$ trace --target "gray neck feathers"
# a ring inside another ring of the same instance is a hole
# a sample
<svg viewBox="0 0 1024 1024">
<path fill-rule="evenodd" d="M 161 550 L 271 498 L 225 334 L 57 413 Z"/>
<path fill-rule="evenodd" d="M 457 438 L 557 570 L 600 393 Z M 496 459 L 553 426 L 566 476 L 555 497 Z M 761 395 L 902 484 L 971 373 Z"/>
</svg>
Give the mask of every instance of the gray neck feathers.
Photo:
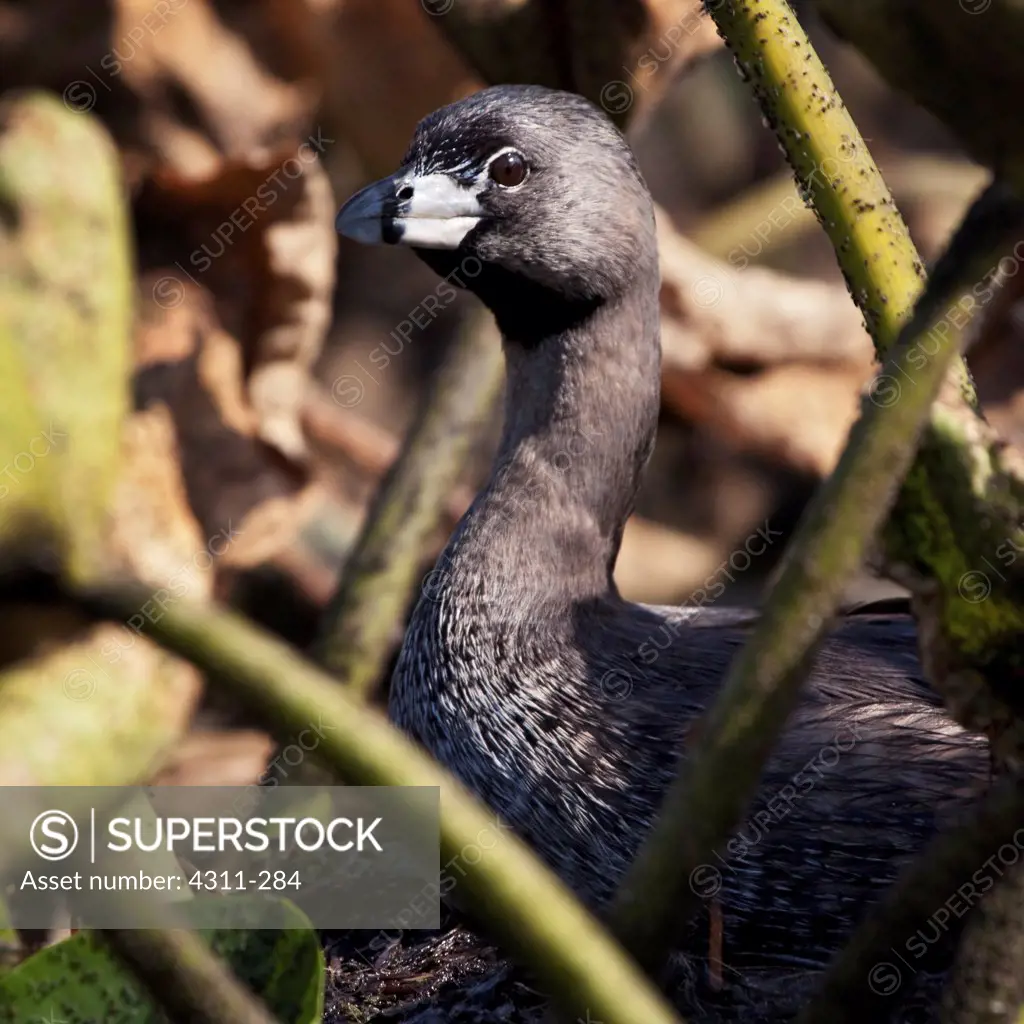
<svg viewBox="0 0 1024 1024">
<path fill-rule="evenodd" d="M 561 332 L 526 346 L 506 337 L 507 388 L 504 431 L 490 480 L 462 521 L 446 552 L 446 559 L 461 568 L 470 569 L 475 595 L 506 605 L 512 600 L 531 604 L 590 597 L 615 591 L 611 576 L 625 520 L 631 512 L 643 470 L 652 449 L 659 406 L 660 351 L 656 273 L 639 277 L 636 287 L 611 302 L 604 303 Z"/>
</svg>

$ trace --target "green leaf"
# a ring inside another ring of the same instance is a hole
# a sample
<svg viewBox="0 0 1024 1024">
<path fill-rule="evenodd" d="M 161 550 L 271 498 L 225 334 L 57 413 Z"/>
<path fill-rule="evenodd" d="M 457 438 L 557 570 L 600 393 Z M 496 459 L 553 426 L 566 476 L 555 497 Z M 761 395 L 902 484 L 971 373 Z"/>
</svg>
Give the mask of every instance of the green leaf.
<svg viewBox="0 0 1024 1024">
<path fill-rule="evenodd" d="M 167 1020 L 132 974 L 105 945 L 98 933 L 83 932 L 38 952 L 0 980 L 0 1024 L 24 1024 L 54 1020 L 74 1024 L 167 1024 Z M 245 984 L 260 996 L 283 1024 L 321 1024 L 325 967 L 319 938 L 302 911 L 283 899 L 276 911 L 295 926 L 286 930 L 211 929 L 199 932 Z M 228 897 L 235 921 L 242 897 Z M 259 907 L 266 908 L 268 900 L 259 900 Z"/>
<path fill-rule="evenodd" d="M 40 92 L 18 93 L 0 103 L 0 352 L 0 369 L 16 381 L 0 392 L 18 391 L 16 412 L 0 416 L 0 454 L 13 456 L 4 484 L 49 525 L 58 525 L 66 541 L 67 569 L 74 578 L 93 576 L 109 567 L 109 511 L 119 470 L 122 422 L 129 408 L 131 363 L 132 279 L 130 238 L 120 160 L 116 146 L 98 118 L 69 109 L 58 97 Z"/>
</svg>

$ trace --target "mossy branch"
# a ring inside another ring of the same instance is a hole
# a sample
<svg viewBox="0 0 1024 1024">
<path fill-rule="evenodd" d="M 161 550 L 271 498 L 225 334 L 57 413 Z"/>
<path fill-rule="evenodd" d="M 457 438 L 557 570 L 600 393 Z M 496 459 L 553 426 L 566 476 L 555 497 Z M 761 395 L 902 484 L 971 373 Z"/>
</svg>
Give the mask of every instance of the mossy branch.
<svg viewBox="0 0 1024 1024">
<path fill-rule="evenodd" d="M 613 911 L 614 928 L 645 967 L 656 968 L 699 898 L 689 883 L 694 872 L 711 860 L 741 820 L 760 779 L 765 762 L 797 700 L 802 683 L 852 576 L 857 572 L 894 499 L 931 406 L 965 337 L 967 326 L 945 334 L 930 360 L 918 372 L 916 384 L 891 405 L 874 392 L 863 399 L 862 412 L 834 474 L 824 483 L 803 518 L 752 637 L 732 665 L 718 699 L 701 721 L 686 767 L 667 795 L 659 820 L 624 880 Z M 914 320 L 880 372 L 879 381 L 901 376 L 935 320 L 926 316 Z M 970 275 L 956 283 L 961 291 L 969 291 L 975 281 Z"/>
<path fill-rule="evenodd" d="M 230 612 L 183 602 L 168 607 L 160 620 L 146 623 L 147 635 L 212 675 L 279 736 L 291 736 L 315 722 L 324 740 L 316 751 L 324 763 L 355 785 L 440 786 L 442 864 L 455 865 L 474 913 L 510 950 L 535 970 L 557 1005 L 572 1019 L 582 1014 L 606 1024 L 680 1024 L 670 1006 L 573 895 L 504 826 L 431 759 L 364 702 L 287 647 Z M 77 593 L 81 606 L 100 618 L 123 619 L 134 613 L 142 594 L 134 588 L 105 587 Z M 474 847 L 474 861 L 462 855 Z"/>
<path fill-rule="evenodd" d="M 1024 549 L 1024 457 L 1006 444 L 949 383 L 932 411 L 930 425 L 883 536 L 886 555 L 892 574 L 911 590 L 925 672 L 960 723 L 989 735 L 996 765 L 1002 768 L 1024 757 L 1024 703 L 1018 682 L 1024 674 L 1024 565 L 1015 554 Z M 935 331 L 946 330 L 972 308 L 983 323 L 998 331 L 1013 300 L 1013 288 L 1006 285 L 1017 273 L 1024 205 L 1004 185 L 994 183 L 975 201 L 933 273 L 930 294 L 942 295 L 945 280 L 963 275 L 969 266 L 976 283 L 970 294 L 941 308 L 944 318 Z M 916 354 L 915 365 L 928 358 L 935 338 L 929 334 Z M 914 373 L 887 384 L 901 391 L 916 384 Z"/>
<path fill-rule="evenodd" d="M 423 548 L 438 526 L 444 511 L 444 499 L 455 486 L 464 466 L 466 453 L 483 420 L 492 409 L 504 375 L 501 348 L 491 317 L 475 309 L 465 320 L 435 379 L 397 460 L 382 483 L 345 568 L 342 583 L 325 610 L 314 656 L 356 693 L 367 697 L 382 671 L 422 563 Z"/>
<path fill-rule="evenodd" d="M 1024 542 L 1020 523 L 1024 490 L 1020 473 L 1013 472 L 998 439 L 977 412 L 973 387 L 962 361 L 957 358 L 922 436 L 920 454 L 907 476 L 884 536 L 885 562 L 892 574 L 911 589 L 922 635 L 925 670 L 963 724 L 1007 736 L 996 752 L 1000 761 L 1008 761 L 1024 749 L 1024 725 L 984 693 L 994 678 L 1020 672 L 1024 655 L 1024 597 L 1020 580 L 1000 580 L 982 602 L 965 587 L 1006 541 Z M 878 171 L 830 79 L 785 0 L 719 0 L 708 7 L 786 152 L 802 191 L 810 199 L 832 244 L 854 299 L 863 312 L 879 356 L 883 357 L 915 301 L 923 272 L 918 255 Z M 993 189 L 975 204 L 981 215 L 968 218 L 941 264 L 942 273 L 963 280 L 962 268 L 970 262 L 974 288 L 966 295 L 941 287 L 936 292 L 935 336 L 929 333 L 899 375 L 881 379 L 893 394 L 920 385 L 920 365 L 931 359 L 938 335 L 960 327 L 969 311 L 990 305 L 1000 288 L 998 263 L 1016 240 L 1006 234 L 1014 200 Z M 979 267 L 975 258 L 984 252 L 991 261 Z"/>
</svg>

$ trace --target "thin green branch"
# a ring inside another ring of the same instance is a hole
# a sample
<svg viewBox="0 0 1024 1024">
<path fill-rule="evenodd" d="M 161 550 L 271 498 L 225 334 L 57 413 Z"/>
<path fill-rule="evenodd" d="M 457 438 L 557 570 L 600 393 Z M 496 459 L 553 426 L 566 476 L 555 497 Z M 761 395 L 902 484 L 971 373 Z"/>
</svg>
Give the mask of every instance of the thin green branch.
<svg viewBox="0 0 1024 1024">
<path fill-rule="evenodd" d="M 443 516 L 445 499 L 459 479 L 470 443 L 479 432 L 479 425 L 493 407 L 504 374 L 501 348 L 491 317 L 476 310 L 468 316 L 434 380 L 416 423 L 411 428 L 401 453 L 382 484 L 344 571 L 342 583 L 324 613 L 314 656 L 356 693 L 366 698 L 379 679 L 421 568 L 423 551 Z"/>
<path fill-rule="evenodd" d="M 926 303 L 931 314 L 915 318 L 883 368 L 877 381 L 902 379 L 912 368 L 916 374 L 915 387 L 905 389 L 891 405 L 884 391 L 871 391 L 834 474 L 826 481 L 805 514 L 753 636 L 732 665 L 720 696 L 702 721 L 687 767 L 669 792 L 659 820 L 625 879 L 613 910 L 613 927 L 645 967 L 657 967 L 699 899 L 687 882 L 723 845 L 741 820 L 761 776 L 763 766 L 797 700 L 802 683 L 852 576 L 860 567 L 877 530 L 884 521 L 915 450 L 917 438 L 971 324 L 944 334 L 923 366 L 909 363 L 946 309 L 944 301 Z M 973 289 L 978 264 L 975 260 L 943 298 L 954 300 Z"/>
<path fill-rule="evenodd" d="M 786 0 L 712 0 L 707 8 L 784 149 L 802 193 L 809 198 L 835 250 L 842 271 L 855 302 L 862 309 L 880 358 L 894 341 L 920 293 L 925 278 L 923 265 L 885 182 L 825 68 Z"/>
<path fill-rule="evenodd" d="M 574 896 L 505 827 L 429 757 L 356 696 L 287 647 L 235 615 L 216 608 L 179 603 L 166 608 L 163 616 L 143 627 L 152 639 L 197 665 L 230 690 L 278 736 L 291 736 L 314 723 L 323 739 L 316 753 L 324 762 L 354 784 L 437 786 L 441 789 L 442 863 L 452 868 L 469 895 L 466 904 L 509 949 L 536 971 L 553 1000 L 572 1020 L 579 1016 L 606 1024 L 680 1024 L 671 1007 Z M 84 608 L 101 618 L 124 619 L 137 609 L 140 595 L 135 588 L 94 588 L 74 595 Z"/>
<path fill-rule="evenodd" d="M 280 1024 L 263 1003 L 243 986 L 229 969 L 202 941 L 196 934 L 187 930 L 169 929 L 165 930 L 106 930 L 99 933 L 146 987 L 170 1019 L 181 1024 Z"/>
</svg>

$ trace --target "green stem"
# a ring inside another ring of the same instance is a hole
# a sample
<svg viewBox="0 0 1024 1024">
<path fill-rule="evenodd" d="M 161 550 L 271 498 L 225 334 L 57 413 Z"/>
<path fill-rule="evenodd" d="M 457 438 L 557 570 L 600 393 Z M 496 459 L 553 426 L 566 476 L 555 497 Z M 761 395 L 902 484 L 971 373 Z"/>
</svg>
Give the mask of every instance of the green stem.
<svg viewBox="0 0 1024 1024">
<path fill-rule="evenodd" d="M 453 867 L 469 897 L 466 903 L 505 945 L 536 971 L 557 1006 L 570 1016 L 611 1024 L 680 1024 L 671 1007 L 567 888 L 461 786 L 378 713 L 310 663 L 234 614 L 212 607 L 180 603 L 167 608 L 160 619 L 148 622 L 144 629 L 152 639 L 197 665 L 231 690 L 279 736 L 291 736 L 314 723 L 323 738 L 316 755 L 354 785 L 439 786 L 441 793 L 442 864 Z M 81 592 L 75 597 L 88 610 L 102 618 L 123 619 L 135 613 L 141 595 L 133 588 L 103 587 Z"/>
<path fill-rule="evenodd" d="M 855 426 L 834 474 L 823 485 L 802 520 L 755 632 L 731 667 L 719 698 L 703 718 L 686 768 L 668 793 L 660 818 L 627 875 L 612 911 L 615 929 L 643 965 L 656 968 L 699 899 L 688 883 L 697 871 L 714 860 L 716 848 L 724 844 L 742 818 L 761 777 L 763 766 L 799 696 L 800 687 L 849 583 L 892 504 L 934 400 L 970 326 L 945 332 L 922 367 L 915 364 L 923 341 L 944 317 L 945 304 L 928 302 L 931 314 L 916 317 L 884 366 Z M 949 286 L 952 300 L 971 292 L 980 258 Z M 892 396 L 883 382 L 913 378 L 915 384 Z"/>
<path fill-rule="evenodd" d="M 802 192 L 810 197 L 819 220 L 833 245 L 841 269 L 854 300 L 863 312 L 880 357 L 893 343 L 921 291 L 925 276 L 923 265 L 880 172 L 826 70 L 786 0 L 714 0 L 707 7 L 785 151 Z"/>
<path fill-rule="evenodd" d="M 444 501 L 459 479 L 470 443 L 479 431 L 479 424 L 492 408 L 503 376 L 501 347 L 489 315 L 475 312 L 468 316 L 433 382 L 418 419 L 410 430 L 400 455 L 382 484 L 347 564 L 341 584 L 324 613 L 314 657 L 360 696 L 368 697 L 382 671 L 422 564 L 423 550 L 444 514 Z"/>
</svg>

